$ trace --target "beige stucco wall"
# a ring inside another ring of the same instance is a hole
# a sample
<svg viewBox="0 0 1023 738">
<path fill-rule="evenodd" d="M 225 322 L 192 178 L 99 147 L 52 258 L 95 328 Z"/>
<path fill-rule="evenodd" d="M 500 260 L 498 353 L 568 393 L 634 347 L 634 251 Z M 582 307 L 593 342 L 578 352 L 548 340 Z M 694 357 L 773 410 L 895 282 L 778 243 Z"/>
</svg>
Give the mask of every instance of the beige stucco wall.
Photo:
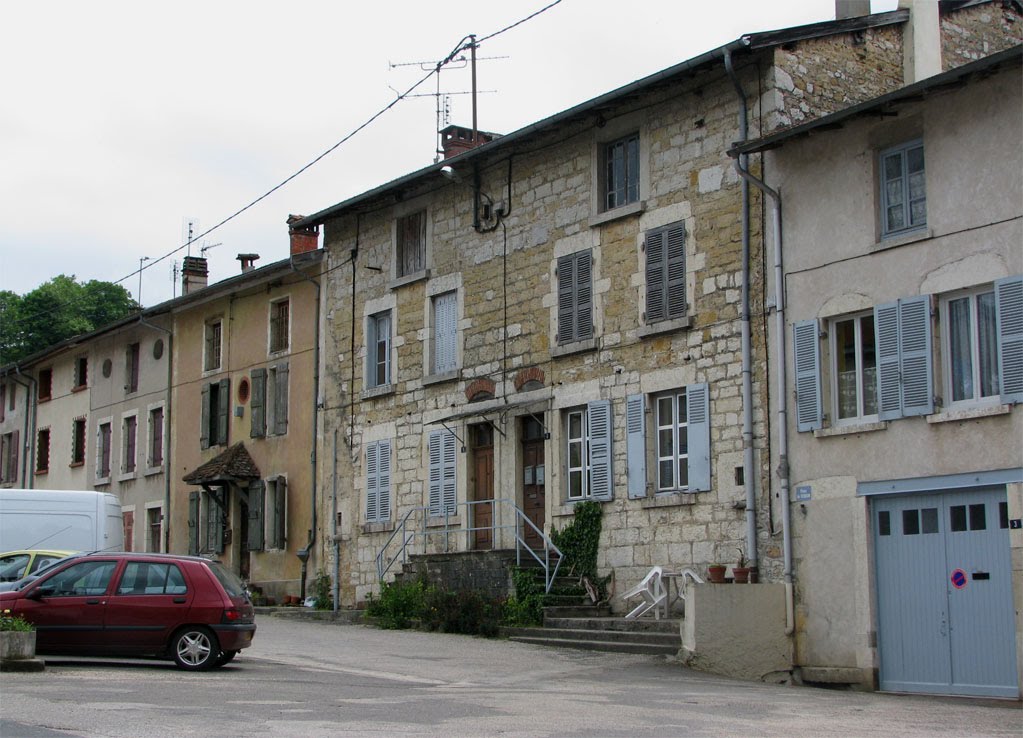
<svg viewBox="0 0 1023 738">
<path fill-rule="evenodd" d="M 28 463 L 33 466 L 26 468 L 27 475 L 32 477 L 31 486 L 42 489 L 92 489 L 92 480 L 87 474 L 85 466 L 72 466 L 72 419 L 89 415 L 89 393 L 75 386 L 75 359 L 88 352 L 81 349 L 72 349 L 57 354 L 30 368 L 32 376 L 38 379 L 40 370 L 50 369 L 52 373 L 52 387 L 51 398 L 37 403 L 35 422 L 35 432 L 30 439 L 33 446 Z M 49 429 L 50 446 L 49 453 L 49 470 L 44 473 L 38 471 L 38 446 L 39 430 Z M 33 386 L 34 400 L 38 395 L 38 386 Z"/>
</svg>

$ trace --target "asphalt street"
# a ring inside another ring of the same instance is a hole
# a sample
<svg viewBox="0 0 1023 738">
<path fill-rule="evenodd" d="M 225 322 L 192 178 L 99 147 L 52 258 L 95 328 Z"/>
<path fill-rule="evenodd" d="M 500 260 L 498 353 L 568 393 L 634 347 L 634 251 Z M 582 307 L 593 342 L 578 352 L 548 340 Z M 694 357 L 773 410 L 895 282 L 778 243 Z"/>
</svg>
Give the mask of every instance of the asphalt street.
<svg viewBox="0 0 1023 738">
<path fill-rule="evenodd" d="M 259 617 L 255 644 L 224 669 L 207 673 L 184 673 L 168 662 L 49 658 L 44 673 L 0 673 L 0 737 L 5 738 L 152 738 L 192 736 L 444 736 L 563 737 L 758 736 L 1023 736 L 1023 714 L 1018 703 L 865 693 L 743 682 L 698 673 L 662 657 L 591 653 L 444 634 L 379 630 L 365 626 Z"/>
</svg>

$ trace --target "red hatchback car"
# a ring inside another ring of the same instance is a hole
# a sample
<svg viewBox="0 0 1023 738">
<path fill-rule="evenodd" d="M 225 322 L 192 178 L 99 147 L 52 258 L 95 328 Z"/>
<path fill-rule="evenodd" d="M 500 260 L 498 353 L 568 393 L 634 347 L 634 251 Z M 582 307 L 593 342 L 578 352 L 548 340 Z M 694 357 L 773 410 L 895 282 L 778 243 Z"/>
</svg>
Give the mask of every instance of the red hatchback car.
<svg viewBox="0 0 1023 738">
<path fill-rule="evenodd" d="M 69 558 L 18 591 L 0 592 L 0 609 L 22 617 L 35 625 L 37 634 L 36 653 L 101 656 L 148 656 L 173 659 L 180 668 L 203 671 L 226 664 L 242 649 L 250 646 L 256 629 L 253 607 L 241 580 L 218 562 L 196 557 L 129 553 L 98 553 Z"/>
</svg>

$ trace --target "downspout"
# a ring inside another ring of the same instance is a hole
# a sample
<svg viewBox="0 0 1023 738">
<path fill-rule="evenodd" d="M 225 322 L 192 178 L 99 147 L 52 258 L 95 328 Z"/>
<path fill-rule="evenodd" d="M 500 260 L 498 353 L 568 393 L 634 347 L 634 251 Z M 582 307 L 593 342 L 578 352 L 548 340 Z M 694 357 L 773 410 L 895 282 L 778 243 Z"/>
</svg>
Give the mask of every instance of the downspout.
<svg viewBox="0 0 1023 738">
<path fill-rule="evenodd" d="M 26 388 L 26 409 L 31 405 L 31 436 L 29 432 L 29 419 L 30 413 L 26 412 L 23 425 L 25 437 L 22 441 L 22 449 L 18 452 L 21 459 L 21 487 L 25 489 L 33 489 L 34 475 L 28 473 L 30 468 L 34 469 L 34 454 L 35 444 L 32 442 L 35 434 L 37 418 L 37 407 L 38 401 L 35 389 L 37 382 L 35 378 L 28 375 L 23 375 L 19 366 L 15 365 L 16 375 L 11 377 L 15 382 Z"/>
<path fill-rule="evenodd" d="M 779 462 L 777 472 L 779 479 L 779 491 L 782 509 L 783 549 L 784 555 L 784 581 L 786 592 L 786 636 L 794 633 L 794 606 L 792 545 L 790 525 L 790 474 L 788 458 L 788 399 L 786 389 L 787 373 L 785 339 L 785 300 L 783 268 L 781 198 L 778 192 L 743 168 L 740 157 L 735 160 L 736 171 L 745 180 L 753 184 L 773 201 L 773 228 L 775 236 L 774 263 L 775 297 L 775 318 L 778 409 L 777 413 Z"/>
<path fill-rule="evenodd" d="M 306 547 L 296 553 L 301 561 L 300 600 L 304 604 L 306 597 L 306 581 L 308 560 L 316 540 L 317 520 L 317 443 L 319 404 L 320 327 L 320 298 L 321 290 L 320 283 L 296 268 L 293 255 L 289 264 L 294 273 L 314 286 L 315 290 L 315 331 L 313 381 L 313 403 L 311 449 L 310 453 L 311 497 L 311 524 Z"/>
<path fill-rule="evenodd" d="M 171 472 L 173 468 L 171 456 L 171 450 L 174 446 L 169 441 L 169 429 L 173 428 L 172 419 L 173 339 L 174 335 L 172 331 L 146 321 L 140 314 L 139 323 L 167 334 L 167 385 L 164 418 L 165 431 L 163 435 L 164 450 L 165 488 L 162 525 L 163 551 L 170 552 L 170 524 L 171 486 Z"/>
<path fill-rule="evenodd" d="M 750 197 L 749 182 L 743 177 L 741 188 L 742 199 L 741 218 L 742 233 L 741 238 L 742 279 L 741 292 L 741 344 L 742 406 L 743 482 L 745 494 L 746 536 L 746 553 L 750 567 L 756 569 L 758 565 L 758 557 L 756 527 L 756 507 L 753 436 L 752 379 L 752 361 L 750 307 Z M 724 66 L 735 88 L 739 104 L 739 142 L 745 142 L 748 138 L 748 108 L 744 92 L 733 68 L 731 52 L 727 46 L 723 50 Z M 743 153 L 740 157 L 741 170 L 748 169 L 748 157 Z"/>
<path fill-rule="evenodd" d="M 332 588 L 332 594 L 333 612 L 338 613 L 339 607 L 340 589 L 339 585 L 340 569 L 340 536 L 338 528 L 337 495 L 337 470 L 336 466 L 338 437 L 338 430 L 335 426 L 333 437 L 333 442 L 332 487 L 332 532 L 334 563 L 334 572 Z"/>
</svg>

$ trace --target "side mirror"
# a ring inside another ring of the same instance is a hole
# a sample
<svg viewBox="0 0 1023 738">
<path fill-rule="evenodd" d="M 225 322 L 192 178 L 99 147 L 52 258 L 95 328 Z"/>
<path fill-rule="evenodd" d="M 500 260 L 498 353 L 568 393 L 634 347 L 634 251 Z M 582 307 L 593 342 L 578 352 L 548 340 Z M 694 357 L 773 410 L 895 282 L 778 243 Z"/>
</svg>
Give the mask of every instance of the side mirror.
<svg viewBox="0 0 1023 738">
<path fill-rule="evenodd" d="M 52 595 L 53 591 L 52 589 L 41 587 L 35 587 L 25 593 L 24 598 L 28 600 L 41 600 L 43 597 Z"/>
</svg>

